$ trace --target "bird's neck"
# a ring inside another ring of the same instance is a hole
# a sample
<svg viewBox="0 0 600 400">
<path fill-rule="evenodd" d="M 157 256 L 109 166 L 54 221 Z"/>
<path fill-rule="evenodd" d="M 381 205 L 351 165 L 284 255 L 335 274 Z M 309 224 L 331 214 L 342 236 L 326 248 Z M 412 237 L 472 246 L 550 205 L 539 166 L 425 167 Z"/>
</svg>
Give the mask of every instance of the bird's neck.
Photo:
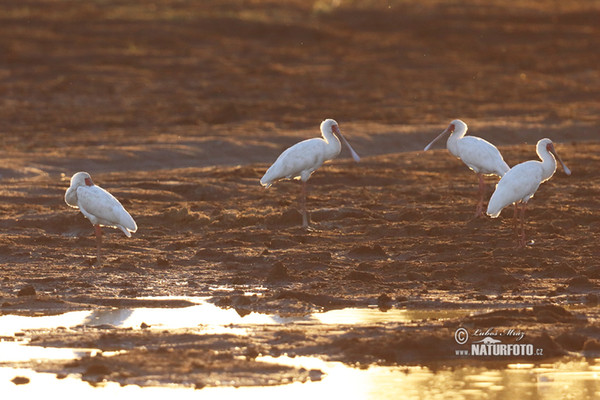
<svg viewBox="0 0 600 400">
<path fill-rule="evenodd" d="M 556 159 L 550 152 L 543 148 L 538 154 L 541 160 L 542 167 L 543 173 L 543 178 L 542 182 L 547 180 L 551 178 L 555 172 L 557 167 Z"/>
<path fill-rule="evenodd" d="M 334 157 L 338 155 L 340 153 L 341 149 L 341 143 L 337 136 L 330 132 L 328 133 L 322 132 L 323 139 L 326 143 L 326 147 L 330 150 L 330 154 Z"/>
<path fill-rule="evenodd" d="M 454 131 L 449 137 L 447 141 L 447 147 L 450 152 L 456 156 L 458 155 L 458 141 L 465 135 L 467 130 L 462 127 L 457 127 Z"/>
</svg>

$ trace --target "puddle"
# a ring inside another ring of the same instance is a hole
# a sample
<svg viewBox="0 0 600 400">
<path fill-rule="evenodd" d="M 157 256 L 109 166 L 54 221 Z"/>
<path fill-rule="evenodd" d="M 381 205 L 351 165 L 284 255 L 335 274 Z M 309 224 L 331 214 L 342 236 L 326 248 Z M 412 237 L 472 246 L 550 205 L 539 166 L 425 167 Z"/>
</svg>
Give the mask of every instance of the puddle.
<svg viewBox="0 0 600 400">
<path fill-rule="evenodd" d="M 528 364 L 513 364 L 495 369 L 460 365 L 434 371 L 424 367 L 391 367 L 373 366 L 367 369 L 357 369 L 339 362 L 327 362 L 315 357 L 272 357 L 258 356 L 257 361 L 286 365 L 323 372 L 315 381 L 263 387 L 206 387 L 200 391 L 180 386 L 144 387 L 107 382 L 94 386 L 82 381 L 78 375 L 71 375 L 58 379 L 55 374 L 41 373 L 28 369 L 0 367 L 0 393 L 7 398 L 30 395 L 45 396 L 53 392 L 84 396 L 88 399 L 112 397 L 120 398 L 143 395 L 175 396 L 179 399 L 238 399 L 243 397 L 264 399 L 340 397 L 346 399 L 444 399 L 448 398 L 465 399 L 487 398 L 502 399 L 533 399 L 592 398 L 600 394 L 600 359 L 558 362 L 538 365 Z M 97 350 L 91 349 L 46 348 L 26 345 L 28 336 L 21 337 L 20 332 L 28 330 L 68 329 L 87 326 L 142 329 L 141 324 L 149 325 L 151 329 L 195 328 L 199 333 L 227 333 L 244 335 L 257 326 L 286 324 L 347 325 L 385 324 L 390 322 L 411 323 L 425 320 L 436 321 L 473 314 L 475 310 L 425 310 L 393 309 L 383 312 L 376 308 L 350 308 L 310 314 L 306 316 L 284 317 L 273 314 L 250 313 L 242 315 L 233 309 L 222 309 L 201 298 L 184 297 L 195 305 L 182 308 L 154 308 L 106 309 L 70 312 L 52 316 L 28 316 L 6 315 L 0 317 L 0 336 L 16 337 L 17 341 L 0 341 L 0 363 L 15 363 L 36 360 L 68 360 L 94 354 Z M 10 381 L 17 376 L 27 377 L 31 380 L 26 385 L 16 385 Z"/>
<path fill-rule="evenodd" d="M 69 360 L 83 357 L 84 356 L 93 354 L 98 350 L 92 349 L 78 349 L 33 346 L 28 346 L 24 345 L 24 342 L 0 342 L 0 362 L 23 362 L 31 360 Z"/>
<path fill-rule="evenodd" d="M 588 361 L 572 361 L 535 366 L 531 364 L 512 364 L 500 369 L 489 369 L 482 367 L 462 367 L 439 370 L 434 372 L 425 367 L 371 367 L 367 369 L 355 369 L 338 362 L 328 362 L 312 357 L 258 357 L 262 361 L 322 370 L 325 374 L 320 381 L 268 387 L 208 387 L 200 391 L 182 387 L 155 387 L 143 388 L 133 385 L 121 386 L 115 383 L 105 383 L 95 388 L 72 375 L 58 380 L 54 374 L 36 373 L 30 370 L 7 368 L 0 368 L 0 392 L 9 399 L 19 396 L 46 396 L 52 393 L 69 393 L 70 397 L 83 396 L 87 399 L 104 399 L 108 396 L 122 398 L 141 395 L 152 396 L 173 396 L 179 399 L 235 399 L 244 398 L 279 399 L 321 398 L 368 399 L 472 399 L 487 398 L 512 400 L 516 399 L 591 399 L 600 395 L 600 372 L 599 359 Z M 29 384 L 17 386 L 10 381 L 16 376 L 22 376 L 30 379 Z"/>
<path fill-rule="evenodd" d="M 0 336 L 12 336 L 19 332 L 28 330 L 55 329 L 60 327 L 71 328 L 78 326 L 95 326 L 139 329 L 143 323 L 157 329 L 201 328 L 204 333 L 218 333 L 247 334 L 246 328 L 255 325 L 272 325 L 296 323 L 350 325 L 387 323 L 394 322 L 407 323 L 424 320 L 439 320 L 470 315 L 474 310 L 419 310 L 391 309 L 387 311 L 381 311 L 377 308 L 348 308 L 301 316 L 283 317 L 278 315 L 253 312 L 242 315 L 232 308 L 224 309 L 207 302 L 205 298 L 193 298 L 187 297 L 175 298 L 171 297 L 167 299 L 189 300 L 197 305 L 180 308 L 136 308 L 102 309 L 90 311 L 77 311 L 51 316 L 28 316 L 10 315 L 0 316 Z M 151 298 L 156 300 L 165 298 Z"/>
<path fill-rule="evenodd" d="M 372 308 L 348 308 L 328 311 L 323 313 L 315 313 L 311 315 L 311 319 L 323 324 L 340 324 L 344 325 L 373 324 L 396 322 L 407 323 L 425 320 L 440 320 L 467 316 L 475 312 L 482 313 L 487 310 L 458 310 L 454 309 L 448 310 L 435 310 L 429 309 L 425 310 L 391 309 L 386 311 L 382 311 L 374 307 Z"/>
</svg>

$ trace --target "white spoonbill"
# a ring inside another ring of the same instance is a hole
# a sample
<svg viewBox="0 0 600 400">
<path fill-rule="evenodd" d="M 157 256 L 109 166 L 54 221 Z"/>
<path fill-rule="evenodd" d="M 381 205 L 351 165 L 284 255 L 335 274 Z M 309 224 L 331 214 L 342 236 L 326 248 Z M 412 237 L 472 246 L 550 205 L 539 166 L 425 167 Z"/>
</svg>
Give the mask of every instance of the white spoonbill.
<svg viewBox="0 0 600 400">
<path fill-rule="evenodd" d="M 499 216 L 503 208 L 511 204 L 515 203 L 515 218 L 519 207 L 517 203 L 522 203 L 521 210 L 521 233 L 519 245 L 525 247 L 524 217 L 527 201 L 533 197 L 540 184 L 550 179 L 555 172 L 557 167 L 556 160 L 559 161 L 566 175 L 570 175 L 571 172 L 558 155 L 551 140 L 547 138 L 538 141 L 536 151 L 539 157 L 543 161 L 532 160 L 521 163 L 515 166 L 511 169 L 502 177 L 490 199 L 486 213 L 494 219 Z"/>
<path fill-rule="evenodd" d="M 84 216 L 94 225 L 97 242 L 97 263 L 101 265 L 101 251 L 102 235 L 101 226 L 121 229 L 127 237 L 131 237 L 131 233 L 137 231 L 137 226 L 134 220 L 117 199 L 104 189 L 94 184 L 90 176 L 87 172 L 78 172 L 71 177 L 70 185 L 65 194 L 65 201 L 69 206 L 80 209 Z"/>
<path fill-rule="evenodd" d="M 465 136 L 468 128 L 465 122 L 458 119 L 451 122 L 447 128 L 437 137 L 425 147 L 424 151 L 426 151 L 436 142 L 447 134 L 450 134 L 447 143 L 447 148 L 449 152 L 460 159 L 472 170 L 477 173 L 479 180 L 479 201 L 476 210 L 475 217 L 483 216 L 483 200 L 485 189 L 485 184 L 483 179 L 483 175 L 496 175 L 501 178 L 510 168 L 504 160 L 498 149 L 492 144 L 485 140 L 478 137 L 470 136 Z"/>
<path fill-rule="evenodd" d="M 303 219 L 303 227 L 308 227 L 308 219 L 306 209 L 306 183 L 312 173 L 322 165 L 325 161 L 333 159 L 339 155 L 341 148 L 340 138 L 348 148 L 354 160 L 358 162 L 360 158 L 341 133 L 336 121 L 332 119 L 326 119 L 321 123 L 320 128 L 322 134 L 322 138 L 314 138 L 305 140 L 294 145 L 284 151 L 270 167 L 259 182 L 268 189 L 275 181 L 282 179 L 301 179 L 301 195 L 300 199 L 301 211 Z"/>
</svg>

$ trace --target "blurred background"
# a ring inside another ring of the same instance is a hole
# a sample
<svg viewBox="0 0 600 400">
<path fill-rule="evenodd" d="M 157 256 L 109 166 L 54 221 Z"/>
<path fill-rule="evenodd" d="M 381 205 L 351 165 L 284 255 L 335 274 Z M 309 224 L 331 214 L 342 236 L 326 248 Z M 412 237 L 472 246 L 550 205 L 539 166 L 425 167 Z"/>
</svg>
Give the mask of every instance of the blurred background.
<svg viewBox="0 0 600 400">
<path fill-rule="evenodd" d="M 452 118 L 463 118 L 470 126 L 487 127 L 501 142 L 520 142 L 515 130 L 533 130 L 532 141 L 548 128 L 569 132 L 565 140 L 597 139 L 600 116 L 600 0 L 422 0 L 210 0 L 196 1 L 174 0 L 139 1 L 127 0 L 0 0 L 0 144 L 6 150 L 24 151 L 71 146 L 79 139 L 90 145 L 153 143 L 173 134 L 175 138 L 230 134 L 241 137 L 275 136 L 280 128 L 310 128 L 316 136 L 319 121 L 330 116 L 346 127 L 350 122 L 376 136 L 382 125 L 425 127 L 429 136 L 442 130 Z M 395 150 L 407 149 L 390 140 L 381 142 Z M 423 148 L 425 141 L 408 149 Z"/>
</svg>

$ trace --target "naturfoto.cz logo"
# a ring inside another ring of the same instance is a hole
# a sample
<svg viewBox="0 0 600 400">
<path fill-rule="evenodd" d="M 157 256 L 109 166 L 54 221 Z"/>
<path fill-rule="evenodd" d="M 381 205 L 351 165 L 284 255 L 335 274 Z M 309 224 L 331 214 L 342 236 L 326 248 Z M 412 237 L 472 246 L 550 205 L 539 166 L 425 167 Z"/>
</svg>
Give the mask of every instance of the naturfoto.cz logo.
<svg viewBox="0 0 600 400">
<path fill-rule="evenodd" d="M 457 344 L 467 346 L 467 349 L 455 349 L 455 354 L 459 356 L 497 356 L 501 357 L 518 356 L 539 356 L 543 355 L 543 349 L 539 348 L 534 348 L 534 344 L 518 343 L 526 336 L 523 331 L 516 329 L 511 329 L 499 330 L 495 328 L 489 328 L 486 330 L 477 329 L 470 333 L 467 329 L 460 327 L 454 332 L 454 338 Z"/>
</svg>

